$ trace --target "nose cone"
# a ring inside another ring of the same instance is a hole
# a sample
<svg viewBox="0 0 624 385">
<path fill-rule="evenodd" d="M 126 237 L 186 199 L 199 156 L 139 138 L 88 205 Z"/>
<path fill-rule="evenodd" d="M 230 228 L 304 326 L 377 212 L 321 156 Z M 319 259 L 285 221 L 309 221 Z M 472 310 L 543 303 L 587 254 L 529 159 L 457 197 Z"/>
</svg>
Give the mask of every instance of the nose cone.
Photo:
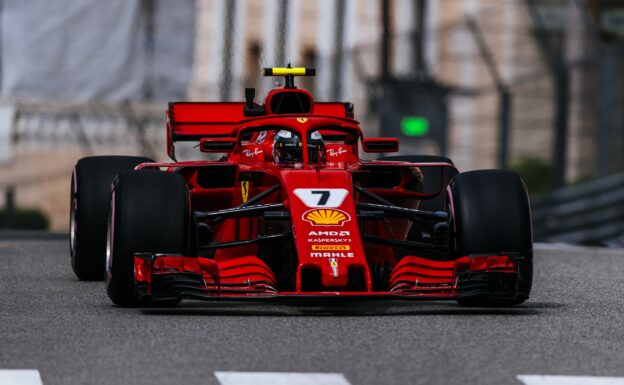
<svg viewBox="0 0 624 385">
<path fill-rule="evenodd" d="M 344 252 L 338 251 L 336 252 L 323 252 L 324 257 L 319 258 L 317 266 L 319 266 L 321 271 L 321 283 L 324 288 L 331 289 L 346 288 L 349 284 L 350 270 L 361 269 L 360 265 L 352 252 Z"/>
<path fill-rule="evenodd" d="M 288 196 L 299 266 L 297 274 L 297 291 L 352 290 L 366 290 L 371 288 L 370 274 L 366 260 L 357 222 L 351 176 L 348 172 L 343 170 L 300 171 L 294 172 L 287 170 L 282 175 L 282 181 Z"/>
</svg>

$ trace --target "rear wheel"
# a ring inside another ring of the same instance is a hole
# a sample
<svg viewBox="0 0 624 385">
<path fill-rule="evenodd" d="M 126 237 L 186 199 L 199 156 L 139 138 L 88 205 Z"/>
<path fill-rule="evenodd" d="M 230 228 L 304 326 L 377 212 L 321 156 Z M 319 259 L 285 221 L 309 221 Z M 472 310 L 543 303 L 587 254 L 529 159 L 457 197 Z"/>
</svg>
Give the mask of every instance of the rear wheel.
<svg viewBox="0 0 624 385">
<path fill-rule="evenodd" d="M 459 282 L 460 294 L 463 298 L 457 301 L 462 305 L 471 306 L 510 306 L 522 303 L 528 298 L 532 286 L 533 264 L 533 255 L 532 236 L 529 201 L 525 185 L 519 175 L 513 172 L 500 170 L 479 170 L 459 174 L 451 181 L 449 201 L 453 212 L 451 228 L 454 240 L 451 247 L 457 257 L 479 254 L 516 254 L 522 257 L 519 263 L 519 276 L 511 278 L 509 274 L 498 273 L 482 273 L 471 276 L 467 282 Z"/>
<path fill-rule="evenodd" d="M 71 262 L 74 272 L 79 279 L 86 280 L 103 280 L 105 275 L 105 261 L 107 210 L 109 202 L 111 182 L 118 173 L 134 169 L 139 163 L 154 162 L 150 158 L 126 156 L 97 156 L 79 159 L 72 173 L 70 204 L 70 244 Z"/>
<path fill-rule="evenodd" d="M 158 305 L 175 305 L 180 301 L 176 299 L 161 300 L 150 298 L 144 298 L 139 302 L 135 285 L 134 268 L 134 253 L 141 252 L 180 254 L 187 255 L 189 245 L 189 196 L 184 178 L 180 174 L 148 170 L 139 170 L 119 174 L 113 184 L 109 220 L 109 236 L 107 246 L 107 275 L 106 282 L 107 292 L 112 302 L 119 306 Z"/>
</svg>

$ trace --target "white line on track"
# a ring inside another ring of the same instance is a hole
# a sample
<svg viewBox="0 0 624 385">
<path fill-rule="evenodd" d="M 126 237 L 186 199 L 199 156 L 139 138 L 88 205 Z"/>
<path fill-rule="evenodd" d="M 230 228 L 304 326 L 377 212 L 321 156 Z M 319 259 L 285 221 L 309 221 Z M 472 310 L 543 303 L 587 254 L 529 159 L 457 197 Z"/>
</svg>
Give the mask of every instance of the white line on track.
<svg viewBox="0 0 624 385">
<path fill-rule="evenodd" d="M 239 372 L 230 371 L 226 372 L 214 372 L 221 385 L 351 385 L 341 373 L 305 373 L 283 372 Z"/>
<path fill-rule="evenodd" d="M 580 376 L 543 375 L 518 375 L 517 378 L 525 384 L 528 385 L 624 385 L 624 377 L 602 377 Z"/>
<path fill-rule="evenodd" d="M 42 381 L 38 370 L 24 369 L 0 369 L 0 385 L 42 385 Z"/>
</svg>

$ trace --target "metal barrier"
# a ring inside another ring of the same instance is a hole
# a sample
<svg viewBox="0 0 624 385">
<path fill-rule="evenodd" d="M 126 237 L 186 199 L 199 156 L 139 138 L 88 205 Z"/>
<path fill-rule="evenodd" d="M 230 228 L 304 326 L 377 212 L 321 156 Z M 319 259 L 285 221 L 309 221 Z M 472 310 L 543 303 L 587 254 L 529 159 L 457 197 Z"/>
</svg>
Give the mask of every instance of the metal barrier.
<svg viewBox="0 0 624 385">
<path fill-rule="evenodd" d="M 536 241 L 545 242 L 562 242 L 578 244 L 603 245 L 624 245 L 624 173 L 619 173 L 580 185 L 564 188 L 549 194 L 535 197 L 531 200 L 534 237 Z"/>
<path fill-rule="evenodd" d="M 156 143 L 160 144 L 164 138 L 165 116 L 165 103 L 95 103 L 39 101 L 20 100 L 12 102 L 13 113 L 11 139 L 14 144 L 25 143 L 54 148 L 59 145 L 77 146 L 89 152 L 98 146 L 117 146 L 130 145 L 139 147 L 142 154 L 151 157 L 155 155 Z"/>
</svg>

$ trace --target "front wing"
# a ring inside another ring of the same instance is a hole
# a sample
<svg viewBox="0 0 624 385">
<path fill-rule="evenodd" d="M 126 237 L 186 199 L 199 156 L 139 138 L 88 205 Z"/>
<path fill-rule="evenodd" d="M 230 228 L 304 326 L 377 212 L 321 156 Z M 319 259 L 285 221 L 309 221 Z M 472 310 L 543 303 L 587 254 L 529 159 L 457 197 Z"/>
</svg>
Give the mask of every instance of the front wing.
<svg viewBox="0 0 624 385">
<path fill-rule="evenodd" d="M 386 290 L 344 291 L 278 291 L 276 277 L 263 261 L 255 256 L 246 256 L 223 261 L 216 261 L 206 257 L 148 253 L 135 253 L 134 270 L 137 295 L 140 300 L 183 298 L 206 300 L 248 300 L 326 298 L 385 298 L 427 300 L 447 300 L 484 295 L 498 299 L 514 298 L 518 292 L 518 282 L 521 278 L 518 267 L 521 255 L 508 253 L 496 255 L 469 255 L 450 261 L 433 260 L 415 256 L 404 256 L 392 271 Z"/>
</svg>

